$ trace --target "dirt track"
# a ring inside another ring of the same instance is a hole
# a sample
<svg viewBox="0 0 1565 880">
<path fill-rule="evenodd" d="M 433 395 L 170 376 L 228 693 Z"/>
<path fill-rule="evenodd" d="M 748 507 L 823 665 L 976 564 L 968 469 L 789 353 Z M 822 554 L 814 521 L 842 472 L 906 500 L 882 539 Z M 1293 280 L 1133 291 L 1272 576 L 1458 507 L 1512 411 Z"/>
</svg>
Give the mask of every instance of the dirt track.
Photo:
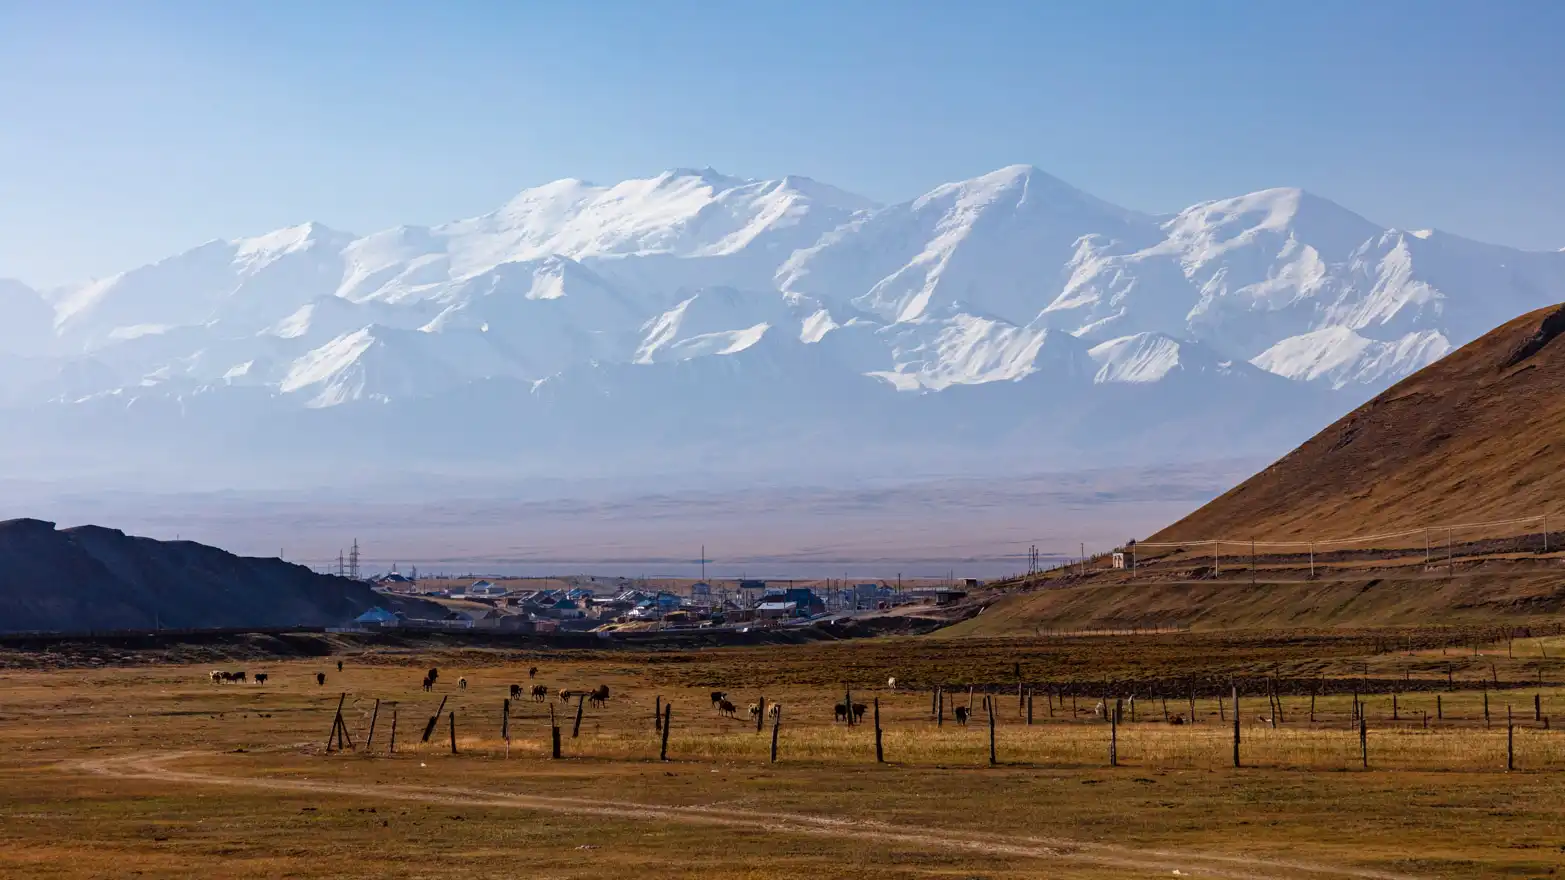
<svg viewBox="0 0 1565 880">
<path fill-rule="evenodd" d="M 167 765 L 203 752 L 144 753 L 61 765 L 65 769 L 118 778 L 296 792 L 311 792 L 368 798 L 550 812 L 622 820 L 669 822 L 718 826 L 783 834 L 807 834 L 927 848 L 962 849 L 1042 860 L 1058 860 L 1172 876 L 1227 878 L 1348 877 L 1369 880 L 1413 880 L 1405 875 L 1294 861 L 1279 861 L 1206 853 L 1134 849 L 1065 839 L 999 835 L 927 828 L 902 827 L 878 822 L 808 815 L 759 813 L 725 808 L 720 812 L 709 808 L 547 796 L 443 787 L 396 785 L 361 785 L 317 781 L 231 776 L 171 768 Z"/>
</svg>

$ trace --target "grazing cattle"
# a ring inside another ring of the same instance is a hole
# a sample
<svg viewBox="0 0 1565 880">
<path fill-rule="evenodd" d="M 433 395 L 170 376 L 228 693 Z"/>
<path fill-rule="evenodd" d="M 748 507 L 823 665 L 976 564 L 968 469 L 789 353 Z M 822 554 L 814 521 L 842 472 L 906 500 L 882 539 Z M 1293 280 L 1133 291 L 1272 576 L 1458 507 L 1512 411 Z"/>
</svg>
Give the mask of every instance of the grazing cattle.
<svg viewBox="0 0 1565 880">
<path fill-rule="evenodd" d="M 427 675 L 422 679 L 422 689 L 426 692 L 430 691 L 434 684 L 434 680 Z"/>
<path fill-rule="evenodd" d="M 958 706 L 954 708 L 955 719 L 958 724 L 964 726 L 968 723 L 970 712 L 966 706 Z"/>
<path fill-rule="evenodd" d="M 851 708 L 855 722 L 861 721 L 868 708 L 866 704 L 853 704 Z"/>
<path fill-rule="evenodd" d="M 889 677 L 887 683 L 887 687 L 891 690 L 895 690 L 897 686 L 897 681 L 895 677 Z"/>
<path fill-rule="evenodd" d="M 254 682 L 259 685 L 265 684 L 270 676 L 266 673 L 257 673 L 254 677 Z"/>
<path fill-rule="evenodd" d="M 598 707 L 605 707 L 611 691 L 607 685 L 600 685 L 589 693 L 589 702 Z"/>
<path fill-rule="evenodd" d="M 432 684 L 438 682 L 438 668 L 431 667 L 425 675 Z"/>
<path fill-rule="evenodd" d="M 727 693 L 719 691 L 710 691 L 711 702 L 714 708 L 715 709 L 721 701 L 727 697 Z"/>
<path fill-rule="evenodd" d="M 463 677 L 459 679 L 459 689 L 465 690 L 467 686 L 467 678 Z"/>
<path fill-rule="evenodd" d="M 834 721 L 846 721 L 848 718 L 849 708 L 847 704 L 843 703 L 837 703 L 834 708 Z"/>
<path fill-rule="evenodd" d="M 244 671 L 239 671 L 233 674 L 233 680 L 240 683 L 245 683 L 247 680 L 247 673 Z"/>
<path fill-rule="evenodd" d="M 736 706 L 727 699 L 722 699 L 718 705 L 718 711 L 720 715 L 727 717 L 735 717 L 736 711 Z"/>
<path fill-rule="evenodd" d="M 509 694 L 512 699 L 519 699 L 522 693 L 522 689 L 520 685 L 514 683 L 510 685 Z"/>
<path fill-rule="evenodd" d="M 221 683 L 223 679 L 223 673 L 218 671 L 212 671 L 210 674 L 211 681 L 214 683 Z"/>
<path fill-rule="evenodd" d="M 548 691 L 547 686 L 539 684 L 532 687 L 531 692 L 532 699 L 536 702 L 542 702 L 547 699 Z"/>
<path fill-rule="evenodd" d="M 326 674 L 322 672 L 318 672 L 316 675 L 316 679 L 319 686 L 323 686 L 326 680 Z"/>
<path fill-rule="evenodd" d="M 337 670 L 339 673 L 343 671 L 344 666 L 343 661 L 339 660 L 337 662 Z"/>
<path fill-rule="evenodd" d="M 748 708 L 748 713 L 752 720 L 758 718 L 762 713 L 761 707 L 757 704 L 751 704 Z"/>
<path fill-rule="evenodd" d="M 1094 716 L 1100 718 L 1105 717 L 1105 713 L 1107 708 L 1104 702 L 1100 700 L 1093 709 Z"/>
<path fill-rule="evenodd" d="M 529 678 L 531 679 L 535 678 L 538 671 L 538 667 L 534 666 L 529 668 Z"/>
<path fill-rule="evenodd" d="M 780 717 L 781 711 L 781 704 L 773 702 L 768 709 L 768 714 L 771 718 L 776 719 Z"/>
<path fill-rule="evenodd" d="M 1272 724 L 1272 718 L 1269 716 L 1256 715 L 1255 718 L 1255 724 L 1268 725 Z"/>
<path fill-rule="evenodd" d="M 1183 714 L 1176 714 L 1171 717 L 1169 724 L 1174 725 L 1185 725 L 1185 720 Z"/>
<path fill-rule="evenodd" d="M 557 694 L 560 702 L 567 703 L 572 699 L 577 696 L 578 692 L 567 689 L 560 689 Z"/>
</svg>

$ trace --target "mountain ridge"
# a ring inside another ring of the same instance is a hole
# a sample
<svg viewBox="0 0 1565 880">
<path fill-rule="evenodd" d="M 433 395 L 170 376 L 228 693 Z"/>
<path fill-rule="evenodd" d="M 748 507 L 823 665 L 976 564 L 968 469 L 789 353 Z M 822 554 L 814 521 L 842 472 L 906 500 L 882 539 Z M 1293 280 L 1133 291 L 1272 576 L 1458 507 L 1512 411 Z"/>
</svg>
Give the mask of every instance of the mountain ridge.
<svg viewBox="0 0 1565 880">
<path fill-rule="evenodd" d="M 1015 164 L 887 206 L 805 177 L 750 181 L 704 167 L 604 185 L 568 178 L 524 190 L 487 214 L 433 226 L 402 226 L 361 236 L 311 221 L 249 238 L 211 242 L 105 279 L 40 293 L 15 283 L 0 290 L 0 333 L 0 405 L 37 422 L 69 422 L 83 406 L 169 403 L 179 414 L 222 410 L 230 420 L 259 424 L 288 409 L 338 410 L 338 422 L 376 424 L 371 406 L 428 412 L 432 400 L 485 384 L 516 383 L 523 411 L 538 389 L 631 387 L 677 418 L 794 422 L 816 431 L 851 430 L 854 407 L 866 424 L 900 422 L 906 409 L 968 411 L 972 399 L 990 401 L 991 411 L 971 413 L 1006 435 L 1031 419 L 998 391 L 1038 376 L 1063 403 L 1130 382 L 1182 394 L 1166 411 L 1210 412 L 1234 384 L 1271 375 L 1291 432 L 1304 437 L 1307 418 L 1343 411 L 1515 315 L 1565 297 L 1565 252 L 1525 252 L 1440 233 L 1388 229 L 1307 190 L 1281 188 L 1203 202 L 1169 215 L 1146 214 L 1108 203 L 1032 166 Z M 734 377 L 763 364 L 817 383 L 787 392 L 788 411 L 765 410 Z M 990 384 L 997 390 L 949 407 L 912 402 Z M 725 370 L 680 371 L 680 364 L 728 359 Z M 1059 452 L 1090 460 L 1100 443 Z M 573 412 L 593 411 L 589 398 L 562 406 Z"/>
</svg>

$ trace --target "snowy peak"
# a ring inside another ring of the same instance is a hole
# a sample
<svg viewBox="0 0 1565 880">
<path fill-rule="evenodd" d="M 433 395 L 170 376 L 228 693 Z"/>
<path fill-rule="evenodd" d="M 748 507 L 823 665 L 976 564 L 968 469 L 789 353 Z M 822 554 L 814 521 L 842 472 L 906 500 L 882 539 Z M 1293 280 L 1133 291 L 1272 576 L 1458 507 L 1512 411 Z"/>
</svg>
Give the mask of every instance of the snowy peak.
<svg viewBox="0 0 1565 880">
<path fill-rule="evenodd" d="M 1088 355 L 1099 366 L 1093 381 L 1098 384 L 1118 383 L 1141 384 L 1159 382 L 1176 375 L 1194 376 L 1199 374 L 1226 375 L 1263 375 L 1251 365 L 1226 359 L 1198 342 L 1177 339 L 1163 334 L 1144 332 L 1106 341 L 1090 348 Z"/>
<path fill-rule="evenodd" d="M 312 222 L 234 241 L 214 241 L 150 265 L 41 296 L 21 286 L 0 286 L 0 368 L 0 390 L 44 387 L 22 376 L 69 375 L 72 394 L 175 395 L 189 389 L 246 386 L 290 404 L 318 408 L 433 398 L 497 379 L 567 388 L 655 387 L 661 371 L 722 377 L 725 389 L 758 371 L 821 385 L 803 396 L 829 402 L 845 387 L 907 400 L 972 386 L 1041 388 L 1163 384 L 1184 389 L 1236 377 L 1359 393 L 1397 380 L 1515 314 L 1565 297 L 1565 253 L 1526 253 L 1446 235 L 1385 229 L 1330 201 L 1297 189 L 1274 189 L 1197 204 L 1172 216 L 1153 217 L 1110 204 L 1029 165 L 1016 165 L 936 187 L 915 199 L 884 206 L 804 176 L 758 181 L 690 167 L 606 185 L 568 178 L 524 190 L 490 213 L 433 227 L 402 226 L 361 237 Z M 1216 405 L 1196 394 L 1186 409 Z M 54 360 L 18 366 L 15 358 Z"/>
</svg>

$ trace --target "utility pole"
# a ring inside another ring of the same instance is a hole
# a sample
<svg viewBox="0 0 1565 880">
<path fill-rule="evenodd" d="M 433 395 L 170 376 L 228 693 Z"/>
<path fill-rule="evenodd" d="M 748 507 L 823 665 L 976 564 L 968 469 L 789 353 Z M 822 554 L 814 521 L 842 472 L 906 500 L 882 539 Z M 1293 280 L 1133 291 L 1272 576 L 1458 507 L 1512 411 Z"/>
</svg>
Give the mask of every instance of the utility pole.
<svg viewBox="0 0 1565 880">
<path fill-rule="evenodd" d="M 358 542 L 354 537 L 348 559 L 348 576 L 356 580 L 360 578 L 360 550 Z"/>
</svg>

